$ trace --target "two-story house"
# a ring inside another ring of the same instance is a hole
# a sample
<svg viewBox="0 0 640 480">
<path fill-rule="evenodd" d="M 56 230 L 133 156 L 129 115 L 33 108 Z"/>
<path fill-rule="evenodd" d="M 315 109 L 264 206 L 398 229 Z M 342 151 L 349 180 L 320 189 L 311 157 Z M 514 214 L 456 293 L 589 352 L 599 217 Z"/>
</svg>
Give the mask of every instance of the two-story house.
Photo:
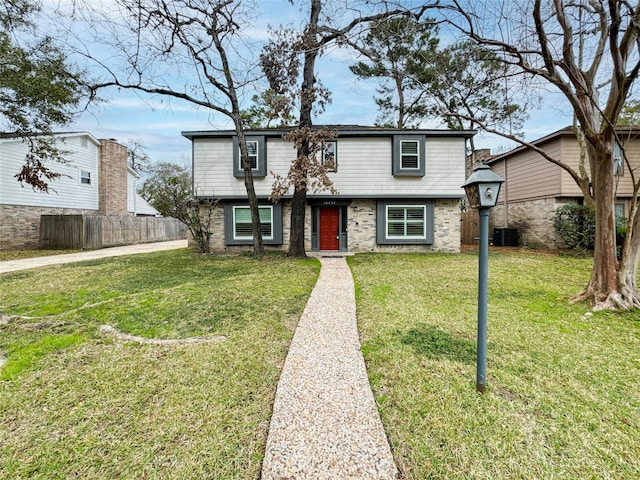
<svg viewBox="0 0 640 480">
<path fill-rule="evenodd" d="M 460 251 L 460 199 L 465 195 L 461 187 L 465 179 L 465 141 L 476 132 L 470 131 L 385 129 L 370 127 L 336 126 L 336 139 L 324 145 L 324 159 L 330 167 L 329 176 L 337 192 L 308 193 L 305 234 L 306 251 L 368 252 L 373 251 L 427 251 L 456 252 Z M 230 251 L 250 248 L 252 241 L 250 216 L 236 133 L 232 130 L 183 132 L 184 136 L 192 141 L 194 195 L 203 198 L 214 198 L 219 200 L 213 219 L 212 251 Z M 255 189 L 261 204 L 260 210 L 265 245 L 286 251 L 288 245 L 290 218 L 290 195 L 273 204 L 269 199 L 275 174 L 286 175 L 296 154 L 294 146 L 282 138 L 287 129 L 261 129 L 246 132 L 253 169 Z"/>
<path fill-rule="evenodd" d="M 0 249 L 27 248 L 38 248 L 40 240 L 40 215 L 98 215 L 155 216 L 158 212 L 136 193 L 136 183 L 139 178 L 138 174 L 127 165 L 127 147 L 113 140 L 103 139 L 99 140 L 87 132 L 56 133 L 55 138 L 57 145 L 64 154 L 64 161 L 49 166 L 62 176 L 49 182 L 49 192 L 36 191 L 30 185 L 21 185 L 15 177 L 24 163 L 29 146 L 20 138 L 12 135 L 0 135 Z"/>
<path fill-rule="evenodd" d="M 496 208 L 491 212 L 491 222 L 493 227 L 516 227 L 521 244 L 533 247 L 559 248 L 563 246 L 553 224 L 553 218 L 557 209 L 566 204 L 581 204 L 585 201 L 582 192 L 566 170 L 550 162 L 534 151 L 526 147 L 519 147 L 502 154 L 490 157 L 487 161 L 493 171 L 506 180 L 502 187 Z M 617 134 L 623 144 L 614 149 L 614 170 L 616 181 L 616 215 L 623 216 L 628 213 L 633 192 L 633 181 L 631 173 L 623 158 L 623 149 L 634 172 L 640 167 L 640 127 L 618 127 Z M 581 154 L 579 144 L 571 128 L 567 127 L 532 142 L 577 171 Z"/>
</svg>

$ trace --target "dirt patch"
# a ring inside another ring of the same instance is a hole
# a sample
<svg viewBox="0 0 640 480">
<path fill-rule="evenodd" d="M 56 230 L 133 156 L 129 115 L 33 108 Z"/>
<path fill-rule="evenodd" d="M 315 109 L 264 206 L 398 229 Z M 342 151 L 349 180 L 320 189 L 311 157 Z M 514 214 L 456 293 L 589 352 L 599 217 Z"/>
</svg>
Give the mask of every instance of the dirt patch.
<svg viewBox="0 0 640 480">
<path fill-rule="evenodd" d="M 112 335 L 121 340 L 131 342 L 135 342 L 147 344 L 162 345 L 188 344 L 197 343 L 215 342 L 225 340 L 226 336 L 202 337 L 196 337 L 181 339 L 153 339 L 127 334 L 120 332 L 111 326 L 109 325 L 102 325 L 99 329 L 101 333 Z"/>
</svg>

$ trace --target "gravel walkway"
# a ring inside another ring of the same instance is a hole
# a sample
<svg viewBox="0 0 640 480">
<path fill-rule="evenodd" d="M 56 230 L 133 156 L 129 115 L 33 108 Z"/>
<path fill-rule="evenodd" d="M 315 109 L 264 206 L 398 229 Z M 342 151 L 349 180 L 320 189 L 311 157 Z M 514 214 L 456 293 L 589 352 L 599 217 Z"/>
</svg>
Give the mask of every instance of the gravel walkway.
<svg viewBox="0 0 640 480">
<path fill-rule="evenodd" d="M 310 297 L 295 333 L 280 379 L 275 398 L 273 415 L 271 420 L 262 472 L 262 480 L 343 479 L 396 479 L 397 471 L 368 380 L 358 338 L 353 277 L 344 258 L 321 258 L 322 267 L 319 279 Z"/>
</svg>

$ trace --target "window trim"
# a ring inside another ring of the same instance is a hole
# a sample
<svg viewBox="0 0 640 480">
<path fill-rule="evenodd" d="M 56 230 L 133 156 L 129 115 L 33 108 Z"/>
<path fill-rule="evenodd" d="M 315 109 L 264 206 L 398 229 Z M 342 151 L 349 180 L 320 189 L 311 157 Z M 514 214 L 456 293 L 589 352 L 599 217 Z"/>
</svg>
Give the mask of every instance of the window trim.
<svg viewBox="0 0 640 480">
<path fill-rule="evenodd" d="M 419 170 L 421 164 L 420 151 L 420 142 L 417 140 L 400 139 L 399 159 L 400 165 L 400 169 L 405 170 Z M 409 144 L 415 144 L 416 148 L 416 154 L 415 152 L 416 162 L 416 167 L 411 167 L 405 166 L 404 163 L 405 157 L 413 157 L 413 154 L 405 153 L 403 150 L 404 145 Z"/>
<path fill-rule="evenodd" d="M 426 163 L 425 146 L 426 140 L 424 135 L 419 135 L 399 134 L 393 136 L 392 167 L 392 176 L 425 176 L 426 169 L 425 165 Z M 403 156 L 402 151 L 402 145 L 406 142 L 416 142 L 418 147 L 417 151 L 418 157 L 418 167 L 402 167 L 402 160 Z"/>
<path fill-rule="evenodd" d="M 233 205 L 232 208 L 233 212 L 232 217 L 233 226 L 232 230 L 233 234 L 233 240 L 253 240 L 252 235 L 241 236 L 237 234 L 236 225 L 237 227 L 236 212 L 241 209 L 250 211 L 250 207 L 243 205 Z M 269 209 L 270 215 L 271 235 L 267 236 L 263 235 L 263 241 L 269 240 L 273 240 L 273 205 L 260 205 L 259 210 Z M 261 220 L 262 223 L 262 217 Z"/>
<path fill-rule="evenodd" d="M 612 151 L 613 167 L 613 172 L 614 176 L 624 176 L 624 147 L 615 140 Z M 616 157 L 618 153 L 619 157 L 617 159 Z M 618 166 L 619 164 L 619 168 L 615 168 Z"/>
<path fill-rule="evenodd" d="M 88 187 L 93 185 L 92 177 L 91 173 L 93 173 L 89 170 L 87 170 L 79 169 L 79 184 Z M 84 181 L 86 179 L 89 181 Z"/>
<path fill-rule="evenodd" d="M 337 172 L 338 166 L 338 150 L 337 141 L 333 140 L 333 141 L 322 142 L 321 159 L 321 163 L 325 168 L 327 172 Z M 333 157 L 334 155 L 333 164 L 333 168 L 326 167 L 327 162 L 326 157 L 327 152 L 326 147 L 331 144 L 334 145 L 333 150 Z"/>
<path fill-rule="evenodd" d="M 377 244 L 382 245 L 424 244 L 429 245 L 434 243 L 434 202 L 431 200 L 379 200 L 377 204 L 376 233 L 376 238 Z M 405 208 L 416 207 L 424 207 L 424 235 L 420 237 L 413 236 L 409 237 L 392 235 L 388 235 L 388 213 L 389 207 L 401 207 Z"/>
<path fill-rule="evenodd" d="M 256 168 L 252 169 L 253 177 L 256 178 L 262 178 L 267 176 L 267 165 L 266 142 L 265 136 L 246 136 L 245 139 L 248 142 L 255 142 L 257 145 L 257 156 L 256 160 L 257 164 Z M 238 137 L 234 136 L 232 140 L 233 150 L 233 175 L 237 178 L 244 178 L 244 171 L 241 164 L 240 159 L 239 144 Z"/>
<path fill-rule="evenodd" d="M 235 212 L 237 207 L 245 208 L 249 207 L 248 203 L 241 201 L 237 202 L 224 203 L 224 233 L 225 245 L 253 245 L 253 237 L 247 236 L 236 237 L 235 232 Z M 263 201 L 259 203 L 259 208 L 267 207 L 271 208 L 271 236 L 262 238 L 265 245 L 282 245 L 283 241 L 283 228 L 282 201 L 274 204 Z"/>
<path fill-rule="evenodd" d="M 390 240 L 422 240 L 426 239 L 427 225 L 426 223 L 427 219 L 427 209 L 426 205 L 399 205 L 387 204 L 385 207 L 385 219 L 386 229 L 385 227 L 386 238 Z M 423 213 L 420 223 L 422 223 L 422 235 L 408 235 L 406 232 L 410 223 L 419 223 L 407 218 L 407 209 L 421 209 Z M 404 217 L 401 221 L 389 219 L 389 209 L 404 209 Z M 389 234 L 389 223 L 402 224 L 405 235 L 397 235 Z"/>
</svg>

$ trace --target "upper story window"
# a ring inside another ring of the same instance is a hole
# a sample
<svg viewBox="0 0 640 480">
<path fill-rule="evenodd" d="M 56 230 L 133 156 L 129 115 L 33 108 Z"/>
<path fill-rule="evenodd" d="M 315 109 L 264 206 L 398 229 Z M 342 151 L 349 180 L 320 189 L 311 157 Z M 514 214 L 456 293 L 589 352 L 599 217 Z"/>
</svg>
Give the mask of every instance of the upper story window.
<svg viewBox="0 0 640 480">
<path fill-rule="evenodd" d="M 252 172 L 254 177 L 265 177 L 267 173 L 266 146 L 265 136 L 247 136 L 246 141 L 249 160 L 251 164 Z M 244 177 L 244 173 L 237 136 L 233 136 L 233 172 L 235 177 L 242 178 Z"/>
<path fill-rule="evenodd" d="M 257 141 L 247 141 L 246 143 L 247 147 L 248 155 L 252 170 L 256 170 L 258 167 L 258 156 L 259 146 Z M 239 158 L 240 165 L 238 166 L 241 170 L 243 167 L 241 158 Z"/>
<path fill-rule="evenodd" d="M 624 166 L 624 158 L 623 149 L 617 141 L 614 143 L 612 155 L 613 159 L 613 165 L 614 175 L 622 175 L 624 171 L 623 164 Z"/>
<path fill-rule="evenodd" d="M 424 136 L 418 135 L 395 135 L 393 141 L 392 170 L 393 176 L 425 176 L 425 140 Z"/>
<path fill-rule="evenodd" d="M 400 169 L 418 169 L 420 164 L 419 151 L 419 142 L 416 140 L 400 140 Z"/>
<path fill-rule="evenodd" d="M 80 170 L 80 176 L 79 174 L 80 184 L 87 185 L 91 185 L 92 181 L 91 176 L 91 172 L 89 171 L 84 170 Z"/>
<path fill-rule="evenodd" d="M 88 140 L 86 136 L 82 136 L 80 140 L 81 146 L 83 148 L 88 148 Z"/>
<path fill-rule="evenodd" d="M 328 172 L 337 172 L 337 142 L 333 141 L 331 142 L 324 142 L 322 148 L 322 158 L 321 162 Z"/>
</svg>

